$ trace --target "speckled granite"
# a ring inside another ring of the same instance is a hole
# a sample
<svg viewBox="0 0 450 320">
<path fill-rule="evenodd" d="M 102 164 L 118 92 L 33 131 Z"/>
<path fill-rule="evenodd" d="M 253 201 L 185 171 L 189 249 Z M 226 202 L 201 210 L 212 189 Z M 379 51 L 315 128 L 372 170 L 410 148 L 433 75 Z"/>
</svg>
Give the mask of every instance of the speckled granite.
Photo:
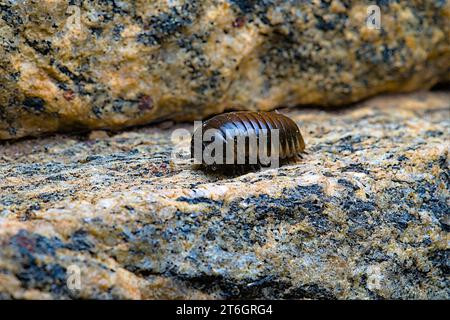
<svg viewBox="0 0 450 320">
<path fill-rule="evenodd" d="M 325 112 L 318 110 L 290 110 L 288 114 L 301 126 L 309 153 L 300 163 L 232 178 L 209 175 L 193 170 L 189 163 L 175 164 L 170 161 L 172 128 L 148 127 L 112 135 L 99 130 L 87 135 L 58 136 L 0 144 L 0 298 L 317 298 L 342 299 L 417 298 L 450 299 L 449 263 L 450 197 L 449 140 L 450 136 L 450 93 L 433 93 L 380 97 L 338 112 Z M 71 291 L 66 287 L 67 271 L 72 264 L 81 269 L 81 291 Z"/>
<path fill-rule="evenodd" d="M 366 27 L 367 6 L 375 1 L 335 0 L 331 1 L 231 0 L 124 1 L 0 0 L 0 139 L 10 139 L 56 131 L 81 131 L 91 128 L 120 128 L 168 119 L 189 120 L 220 112 L 226 108 L 267 110 L 279 106 L 307 105 L 314 104 L 326 106 L 344 105 L 381 92 L 398 92 L 430 87 L 440 80 L 450 80 L 450 2 L 422 0 L 408 1 L 377 1 L 381 10 L 381 30 L 371 30 Z M 81 14 L 78 25 L 77 8 Z M 68 9 L 69 2 L 76 7 Z"/>
</svg>

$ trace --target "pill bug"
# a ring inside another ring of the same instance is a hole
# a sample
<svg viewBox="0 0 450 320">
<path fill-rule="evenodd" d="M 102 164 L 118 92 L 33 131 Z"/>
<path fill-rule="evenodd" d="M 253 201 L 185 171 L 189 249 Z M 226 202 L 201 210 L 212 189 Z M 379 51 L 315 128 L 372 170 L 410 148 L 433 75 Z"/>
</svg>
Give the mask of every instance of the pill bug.
<svg viewBox="0 0 450 320">
<path fill-rule="evenodd" d="M 305 144 L 299 128 L 293 120 L 278 112 L 263 112 L 239 111 L 220 114 L 204 122 L 201 126 L 195 129 L 191 141 L 191 157 L 199 167 L 208 171 L 219 171 L 226 174 L 244 173 L 250 171 L 255 171 L 261 168 L 270 166 L 267 161 L 263 162 L 261 155 L 265 153 L 272 160 L 276 160 L 279 165 L 298 160 L 304 152 Z M 204 153 L 208 148 L 213 150 L 210 155 L 215 159 L 205 160 Z M 215 135 L 211 135 L 210 139 L 205 139 L 205 134 L 212 128 Z M 215 149 L 210 145 L 217 142 L 221 149 Z M 238 141 L 245 143 L 238 147 Z M 242 155 L 239 162 L 239 150 Z M 221 151 L 219 155 L 216 151 Z"/>
</svg>

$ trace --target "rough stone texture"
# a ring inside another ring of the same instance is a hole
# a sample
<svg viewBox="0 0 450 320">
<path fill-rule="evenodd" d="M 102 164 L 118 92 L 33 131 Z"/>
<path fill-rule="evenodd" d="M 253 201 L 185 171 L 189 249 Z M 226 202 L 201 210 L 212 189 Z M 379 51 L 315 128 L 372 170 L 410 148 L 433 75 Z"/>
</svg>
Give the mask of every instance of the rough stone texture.
<svg viewBox="0 0 450 320">
<path fill-rule="evenodd" d="M 279 106 L 316 104 L 327 106 L 347 104 L 381 92 L 406 91 L 429 87 L 441 80 L 450 80 L 450 1 L 375 1 L 382 9 L 381 30 L 371 30 L 366 27 L 367 5 L 374 1 L 305 1 L 257 0 L 200 1 L 194 0 L 162 1 L 107 1 L 87 0 L 81 1 L 45 0 L 0 0 L 0 139 L 11 139 L 48 132 L 102 128 L 114 129 L 168 119 L 189 120 L 220 112 L 226 108 L 267 110 Z M 69 3 L 80 9 L 80 25 L 76 23 L 76 10 L 68 8 Z"/>
<path fill-rule="evenodd" d="M 291 109 L 288 113 L 301 127 L 309 153 L 302 162 L 282 167 L 231 178 L 210 175 L 194 170 L 188 162 L 171 163 L 171 129 L 150 127 L 114 134 L 98 131 L 85 135 L 65 135 L 0 144 L 0 298 L 261 298 L 413 298 L 450 299 L 449 263 L 450 193 L 449 145 L 450 131 L 450 93 L 435 92 L 375 98 L 352 108 L 333 112 Z M 69 265 L 77 265 L 81 271 L 82 287 L 80 291 L 70 291 L 66 285 Z M 186 125 L 179 125 L 175 128 L 191 128 Z"/>
</svg>

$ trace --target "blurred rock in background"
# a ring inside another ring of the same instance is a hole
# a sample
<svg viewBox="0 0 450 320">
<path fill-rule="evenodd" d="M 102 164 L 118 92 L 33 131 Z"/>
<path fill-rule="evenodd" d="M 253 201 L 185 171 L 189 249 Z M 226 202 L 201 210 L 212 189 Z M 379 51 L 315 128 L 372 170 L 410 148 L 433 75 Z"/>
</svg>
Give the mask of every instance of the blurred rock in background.
<svg viewBox="0 0 450 320">
<path fill-rule="evenodd" d="M 97 128 L 114 129 L 164 120 L 190 120 L 202 118 L 229 108 L 237 109 L 266 110 L 281 106 L 309 105 L 332 106 L 345 105 L 382 92 L 400 92 L 428 88 L 440 81 L 449 80 L 450 52 L 450 5 L 448 1 L 378 1 L 381 15 L 380 29 L 370 29 L 367 24 L 369 1 L 315 1 L 309 2 L 268 0 L 252 1 L 231 0 L 227 1 L 71 1 L 57 1 L 5 0 L 0 2 L 0 139 L 10 139 L 56 131 L 81 131 Z"/>
</svg>

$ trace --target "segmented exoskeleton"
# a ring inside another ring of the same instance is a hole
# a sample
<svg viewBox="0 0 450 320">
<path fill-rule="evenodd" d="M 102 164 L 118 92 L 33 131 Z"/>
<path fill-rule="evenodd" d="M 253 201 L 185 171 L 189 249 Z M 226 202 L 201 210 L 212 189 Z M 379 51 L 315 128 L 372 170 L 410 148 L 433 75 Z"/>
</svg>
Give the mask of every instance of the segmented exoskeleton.
<svg viewBox="0 0 450 320">
<path fill-rule="evenodd" d="M 191 143 L 191 156 L 203 169 L 228 173 L 245 172 L 273 165 L 273 163 L 267 163 L 267 158 L 271 161 L 277 160 L 279 164 L 298 159 L 304 151 L 305 144 L 299 128 L 293 120 L 278 112 L 262 112 L 241 111 L 221 114 L 206 121 L 193 132 Z"/>
</svg>

